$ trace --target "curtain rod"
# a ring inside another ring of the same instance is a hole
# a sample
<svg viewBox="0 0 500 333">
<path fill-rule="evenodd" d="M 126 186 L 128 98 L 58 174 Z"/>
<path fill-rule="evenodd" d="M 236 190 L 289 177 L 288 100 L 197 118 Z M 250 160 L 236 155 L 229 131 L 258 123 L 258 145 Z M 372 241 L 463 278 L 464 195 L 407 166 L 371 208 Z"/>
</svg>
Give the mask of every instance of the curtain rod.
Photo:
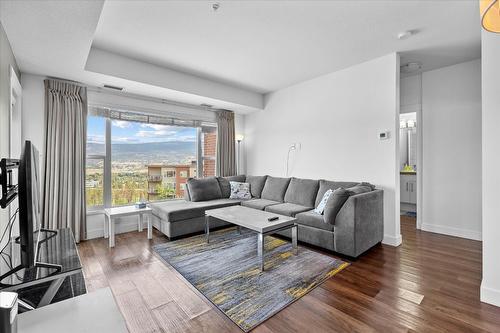
<svg viewBox="0 0 500 333">
<path fill-rule="evenodd" d="M 89 86 L 87 85 L 76 81 L 63 79 L 54 77 L 47 77 L 46 79 L 59 82 L 65 83 L 69 83 L 77 86 L 84 87 L 88 88 Z"/>
</svg>

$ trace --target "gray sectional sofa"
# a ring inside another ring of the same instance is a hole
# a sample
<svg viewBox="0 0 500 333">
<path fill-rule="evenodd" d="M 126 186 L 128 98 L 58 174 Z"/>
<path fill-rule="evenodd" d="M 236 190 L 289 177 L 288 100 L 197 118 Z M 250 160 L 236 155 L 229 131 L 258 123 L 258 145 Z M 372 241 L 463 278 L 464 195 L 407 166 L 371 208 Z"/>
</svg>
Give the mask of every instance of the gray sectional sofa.
<svg viewBox="0 0 500 333">
<path fill-rule="evenodd" d="M 150 203 L 153 213 L 153 226 L 170 238 L 174 238 L 203 231 L 205 210 L 236 205 L 240 205 L 284 215 L 296 217 L 299 228 L 299 241 L 337 252 L 350 257 L 357 257 L 383 239 L 383 192 L 365 183 L 291 178 L 283 178 L 268 176 L 250 176 L 241 175 L 230 177 L 215 177 L 187 181 L 185 200 L 178 200 Z M 336 190 L 340 188 L 346 189 L 343 200 L 335 207 L 332 199 L 329 199 L 323 215 L 318 214 L 313 211 L 318 205 L 328 189 Z M 252 199 L 244 200 L 230 199 L 230 181 L 249 182 Z M 228 225 L 227 221 L 213 220 L 210 227 L 220 227 Z M 283 236 L 290 237 L 290 230 L 279 233 Z"/>
</svg>

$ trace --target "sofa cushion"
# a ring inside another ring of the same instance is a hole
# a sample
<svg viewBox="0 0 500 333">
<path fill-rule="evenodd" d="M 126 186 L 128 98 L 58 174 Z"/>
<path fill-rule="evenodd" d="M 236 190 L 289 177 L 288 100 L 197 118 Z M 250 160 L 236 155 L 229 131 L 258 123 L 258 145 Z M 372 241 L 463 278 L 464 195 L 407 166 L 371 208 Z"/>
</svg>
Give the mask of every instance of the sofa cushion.
<svg viewBox="0 0 500 333">
<path fill-rule="evenodd" d="M 236 175 L 238 176 L 217 177 L 217 180 L 219 184 L 219 186 L 221 190 L 222 198 L 229 198 L 231 193 L 231 190 L 230 181 L 241 182 L 245 182 L 247 176 L 243 175 Z"/>
<path fill-rule="evenodd" d="M 204 201 L 218 199 L 222 198 L 221 190 L 218 182 L 216 178 L 211 177 L 209 178 L 192 178 L 188 179 L 187 184 L 191 201 L 196 202 L 200 201 Z"/>
<path fill-rule="evenodd" d="M 291 179 L 285 194 L 284 201 L 288 203 L 291 203 L 308 207 L 314 207 L 315 201 L 319 186 L 319 181 L 317 180 L 295 178 L 291 178 Z"/>
<path fill-rule="evenodd" d="M 262 199 L 251 199 L 249 200 L 245 200 L 241 202 L 241 205 L 244 206 L 260 210 L 263 210 L 268 206 L 279 204 L 281 203 L 279 202 L 270 200 Z"/>
<path fill-rule="evenodd" d="M 291 178 L 284 178 L 268 176 L 265 183 L 264 187 L 262 191 L 261 198 L 264 199 L 281 202 L 284 202 L 284 197 Z"/>
<path fill-rule="evenodd" d="M 323 197 L 323 196 L 328 189 L 330 189 L 334 190 L 338 188 L 346 188 L 354 186 L 360 183 L 358 182 L 344 182 L 330 181 L 321 179 L 320 181 L 319 179 L 319 188 L 314 206 L 315 207 L 317 207 Z"/>
<path fill-rule="evenodd" d="M 273 205 L 265 207 L 265 211 L 266 211 L 282 215 L 289 216 L 293 217 L 298 213 L 310 210 L 311 208 L 312 207 L 308 207 L 291 203 L 283 203 L 279 204 Z"/>
<path fill-rule="evenodd" d="M 305 225 L 316 228 L 329 231 L 334 231 L 334 225 L 325 222 L 322 215 L 320 215 L 316 213 L 312 210 L 304 212 L 303 212 L 296 214 L 297 222 L 298 224 Z"/>
<path fill-rule="evenodd" d="M 267 176 L 247 176 L 246 178 L 246 182 L 250 184 L 250 188 L 251 194 L 253 198 L 260 198 L 261 196 L 262 191 L 266 182 Z"/>
<path fill-rule="evenodd" d="M 240 200 L 226 199 L 218 199 L 214 200 L 199 202 L 191 202 L 183 200 L 175 200 L 150 203 L 153 214 L 167 222 L 177 222 L 193 218 L 203 217 L 206 210 L 231 206 L 240 204 Z"/>
<path fill-rule="evenodd" d="M 336 216 L 347 200 L 352 194 L 350 191 L 342 188 L 337 188 L 333 193 L 328 200 L 325 207 L 324 212 L 324 219 L 325 223 L 334 224 Z"/>
</svg>

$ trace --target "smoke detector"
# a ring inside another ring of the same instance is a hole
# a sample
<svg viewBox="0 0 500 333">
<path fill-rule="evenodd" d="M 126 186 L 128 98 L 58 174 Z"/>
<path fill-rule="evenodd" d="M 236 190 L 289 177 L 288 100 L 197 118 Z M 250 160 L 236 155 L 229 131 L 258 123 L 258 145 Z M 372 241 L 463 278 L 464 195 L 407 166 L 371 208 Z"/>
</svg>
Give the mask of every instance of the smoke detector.
<svg viewBox="0 0 500 333">
<path fill-rule="evenodd" d="M 418 62 L 410 62 L 399 67 L 402 73 L 412 73 L 417 71 L 421 69 L 422 68 L 422 64 Z"/>
</svg>

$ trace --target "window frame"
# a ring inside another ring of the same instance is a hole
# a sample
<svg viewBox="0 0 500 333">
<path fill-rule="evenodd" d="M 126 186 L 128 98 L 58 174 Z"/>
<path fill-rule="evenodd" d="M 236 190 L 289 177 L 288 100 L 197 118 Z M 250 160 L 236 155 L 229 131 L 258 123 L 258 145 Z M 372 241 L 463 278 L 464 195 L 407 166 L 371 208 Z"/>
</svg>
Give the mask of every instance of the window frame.
<svg viewBox="0 0 500 333">
<path fill-rule="evenodd" d="M 103 211 L 105 207 L 104 202 L 104 193 L 105 189 L 104 182 L 105 164 L 106 164 L 105 160 L 105 156 L 100 154 L 89 154 L 91 155 L 86 155 L 86 163 L 85 168 L 87 168 L 87 161 L 90 160 L 99 160 L 103 161 L 103 185 L 102 183 L 103 189 L 103 205 L 86 206 L 87 210 L 87 212 L 96 212 Z"/>
<path fill-rule="evenodd" d="M 114 206 L 112 204 L 112 152 L 111 154 L 112 146 L 112 123 L 113 119 L 110 117 L 98 115 L 96 116 L 104 118 L 105 122 L 105 154 L 95 154 L 87 155 L 85 159 L 100 159 L 104 161 L 103 184 L 103 206 L 94 206 L 86 207 L 86 211 L 90 214 L 104 211 L 107 208 L 129 206 L 133 204 L 118 205 Z M 196 129 L 196 144 L 195 148 L 196 152 L 196 178 L 203 178 L 203 160 L 208 158 L 202 155 L 203 150 L 202 145 L 203 126 L 200 124 L 191 127 Z M 175 200 L 175 198 L 171 199 L 160 200 L 158 201 Z M 169 125 L 172 126 L 177 126 L 182 127 L 182 125 Z M 174 190 L 177 184 L 174 182 Z M 211 157 L 210 159 L 215 159 L 215 157 Z M 175 178 L 178 174 L 175 172 Z M 135 120 L 127 120 L 133 122 Z"/>
</svg>

